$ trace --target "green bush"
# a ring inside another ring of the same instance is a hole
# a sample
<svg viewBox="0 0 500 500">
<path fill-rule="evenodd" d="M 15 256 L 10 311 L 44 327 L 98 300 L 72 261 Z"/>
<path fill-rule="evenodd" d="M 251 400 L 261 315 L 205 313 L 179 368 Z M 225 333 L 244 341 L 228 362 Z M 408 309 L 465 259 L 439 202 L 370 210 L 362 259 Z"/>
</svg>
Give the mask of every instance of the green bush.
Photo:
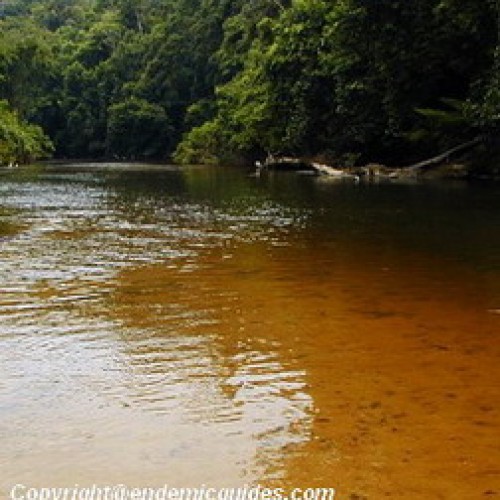
<svg viewBox="0 0 500 500">
<path fill-rule="evenodd" d="M 14 111 L 10 110 L 6 101 L 0 101 L 0 164 L 19 163 L 27 163 L 34 160 L 47 157 L 52 153 L 53 147 L 51 142 L 40 127 L 36 125 L 30 124 L 20 119 Z"/>
</svg>

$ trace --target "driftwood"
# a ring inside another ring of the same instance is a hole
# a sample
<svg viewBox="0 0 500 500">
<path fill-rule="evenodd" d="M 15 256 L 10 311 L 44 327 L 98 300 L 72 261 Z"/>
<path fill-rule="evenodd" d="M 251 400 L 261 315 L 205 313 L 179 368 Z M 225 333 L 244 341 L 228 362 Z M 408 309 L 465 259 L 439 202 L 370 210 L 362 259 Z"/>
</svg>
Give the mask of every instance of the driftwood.
<svg viewBox="0 0 500 500">
<path fill-rule="evenodd" d="M 349 178 L 359 182 L 361 177 L 372 178 L 385 178 L 394 179 L 401 178 L 416 177 L 427 172 L 434 168 L 438 168 L 448 161 L 452 156 L 472 148 L 481 143 L 481 138 L 478 137 L 473 140 L 463 143 L 436 156 L 412 165 L 404 167 L 388 167 L 384 165 L 376 164 L 369 164 L 361 167 L 335 168 L 331 166 L 302 158 L 269 155 L 263 163 L 256 162 L 257 171 L 259 174 L 262 168 L 277 168 L 291 166 L 302 167 L 319 175 L 340 179 L 345 178 Z M 462 166 L 459 170 L 461 176 L 466 175 L 466 167 Z M 458 175 L 454 170 L 453 175 Z"/>
<path fill-rule="evenodd" d="M 259 163 L 257 164 L 257 168 L 275 168 L 279 166 L 287 166 L 291 165 L 302 166 L 311 170 L 320 175 L 339 178 L 351 178 L 359 180 L 359 177 L 348 172 L 328 165 L 299 158 L 289 157 L 275 157 L 270 155 L 266 159 L 263 165 Z"/>
<path fill-rule="evenodd" d="M 462 144 L 448 150 L 441 154 L 429 159 L 412 165 L 404 168 L 407 170 L 412 171 L 425 170 L 441 164 L 449 160 L 451 156 L 455 154 L 472 148 L 477 145 L 481 142 L 481 138 L 475 138 L 475 139 Z"/>
</svg>

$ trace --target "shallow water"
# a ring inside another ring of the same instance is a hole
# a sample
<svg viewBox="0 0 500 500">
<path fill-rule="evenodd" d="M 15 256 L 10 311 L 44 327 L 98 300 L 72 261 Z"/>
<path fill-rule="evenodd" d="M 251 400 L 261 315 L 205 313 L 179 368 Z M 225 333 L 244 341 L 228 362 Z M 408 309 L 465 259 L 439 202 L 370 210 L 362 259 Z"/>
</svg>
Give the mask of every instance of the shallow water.
<svg viewBox="0 0 500 500">
<path fill-rule="evenodd" d="M 0 173 L 0 498 L 4 498 L 14 483 L 45 486 L 120 482 L 131 485 L 232 486 L 257 483 L 290 487 L 328 486 L 336 488 L 340 499 L 387 498 L 463 499 L 500 497 L 500 187 L 458 184 L 351 184 L 285 174 L 251 177 L 237 169 L 188 168 L 183 170 L 149 165 L 68 165 L 23 168 Z"/>
</svg>

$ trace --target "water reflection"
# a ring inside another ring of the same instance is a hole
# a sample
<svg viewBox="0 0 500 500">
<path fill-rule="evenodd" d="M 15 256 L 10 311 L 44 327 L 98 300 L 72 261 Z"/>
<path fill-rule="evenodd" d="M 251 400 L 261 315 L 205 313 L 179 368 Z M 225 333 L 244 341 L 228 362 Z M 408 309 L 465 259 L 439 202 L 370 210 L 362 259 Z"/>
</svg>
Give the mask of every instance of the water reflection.
<svg viewBox="0 0 500 500">
<path fill-rule="evenodd" d="M 498 189 L 427 186 L 323 184 L 289 175 L 251 178 L 236 170 L 84 165 L 15 171 L 1 178 L 0 205 L 9 208 L 8 220 L 22 228 L 0 240 L 0 449 L 1 489 L 17 482 L 61 483 L 125 482 L 133 484 L 238 485 L 260 481 L 282 485 L 335 486 L 345 497 L 452 498 L 459 486 L 467 499 L 493 489 L 500 449 L 493 438 L 499 429 L 498 399 L 499 361 L 498 332 L 500 235 L 492 229 L 499 223 Z"/>
<path fill-rule="evenodd" d="M 186 196 L 180 171 L 161 171 L 153 183 L 134 170 L 125 181 L 123 171 L 105 170 L 99 173 L 50 169 L 38 179 L 6 184 L 4 201 L 21 209 L 27 230 L 3 243 L 1 315 L 2 366 L 8 383 L 2 397 L 3 481 L 50 479 L 98 480 L 103 466 L 118 482 L 125 478 L 184 484 L 237 484 L 280 475 L 279 454 L 281 447 L 306 440 L 312 400 L 304 391 L 305 370 L 285 365 L 274 347 L 263 341 L 256 346 L 232 335 L 240 330 L 240 316 L 229 317 L 238 295 L 209 278 L 203 283 L 195 272 L 202 264 L 201 257 L 212 248 L 226 249 L 235 241 L 261 237 L 274 242 L 295 217 L 292 211 L 259 197 L 216 207 Z M 115 456 L 119 445 L 130 449 L 128 457 Z M 54 464 L 36 474 L 41 463 Z"/>
</svg>

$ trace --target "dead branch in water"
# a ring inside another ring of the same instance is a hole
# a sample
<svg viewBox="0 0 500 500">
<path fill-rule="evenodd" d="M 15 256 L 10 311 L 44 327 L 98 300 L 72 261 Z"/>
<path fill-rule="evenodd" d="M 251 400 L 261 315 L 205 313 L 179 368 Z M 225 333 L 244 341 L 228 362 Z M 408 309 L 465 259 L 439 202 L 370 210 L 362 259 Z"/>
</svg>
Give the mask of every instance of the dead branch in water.
<svg viewBox="0 0 500 500">
<path fill-rule="evenodd" d="M 291 157 L 280 157 L 268 156 L 264 163 L 264 167 L 270 168 L 275 167 L 280 165 L 284 166 L 289 165 L 303 165 L 313 170 L 318 174 L 333 177 L 357 178 L 358 177 L 344 170 L 335 168 L 331 166 L 299 158 Z"/>
<path fill-rule="evenodd" d="M 312 161 L 302 158 L 281 156 L 277 157 L 269 155 L 263 164 L 258 163 L 257 168 L 275 168 L 280 166 L 284 167 L 292 165 L 303 166 L 313 171 L 317 174 L 337 178 L 351 178 L 357 181 L 362 177 L 366 177 L 370 178 L 377 177 L 396 178 L 415 177 L 422 173 L 441 166 L 453 156 L 479 145 L 482 141 L 480 137 L 479 137 L 450 149 L 434 157 L 406 167 L 389 167 L 377 164 L 369 164 L 362 167 L 337 168 L 324 164 Z"/>
<path fill-rule="evenodd" d="M 404 168 L 405 170 L 412 171 L 424 170 L 441 164 L 447 161 L 451 156 L 455 154 L 472 148 L 480 143 L 481 139 L 479 137 L 467 142 L 457 146 L 438 155 L 429 159 L 412 165 Z"/>
</svg>

